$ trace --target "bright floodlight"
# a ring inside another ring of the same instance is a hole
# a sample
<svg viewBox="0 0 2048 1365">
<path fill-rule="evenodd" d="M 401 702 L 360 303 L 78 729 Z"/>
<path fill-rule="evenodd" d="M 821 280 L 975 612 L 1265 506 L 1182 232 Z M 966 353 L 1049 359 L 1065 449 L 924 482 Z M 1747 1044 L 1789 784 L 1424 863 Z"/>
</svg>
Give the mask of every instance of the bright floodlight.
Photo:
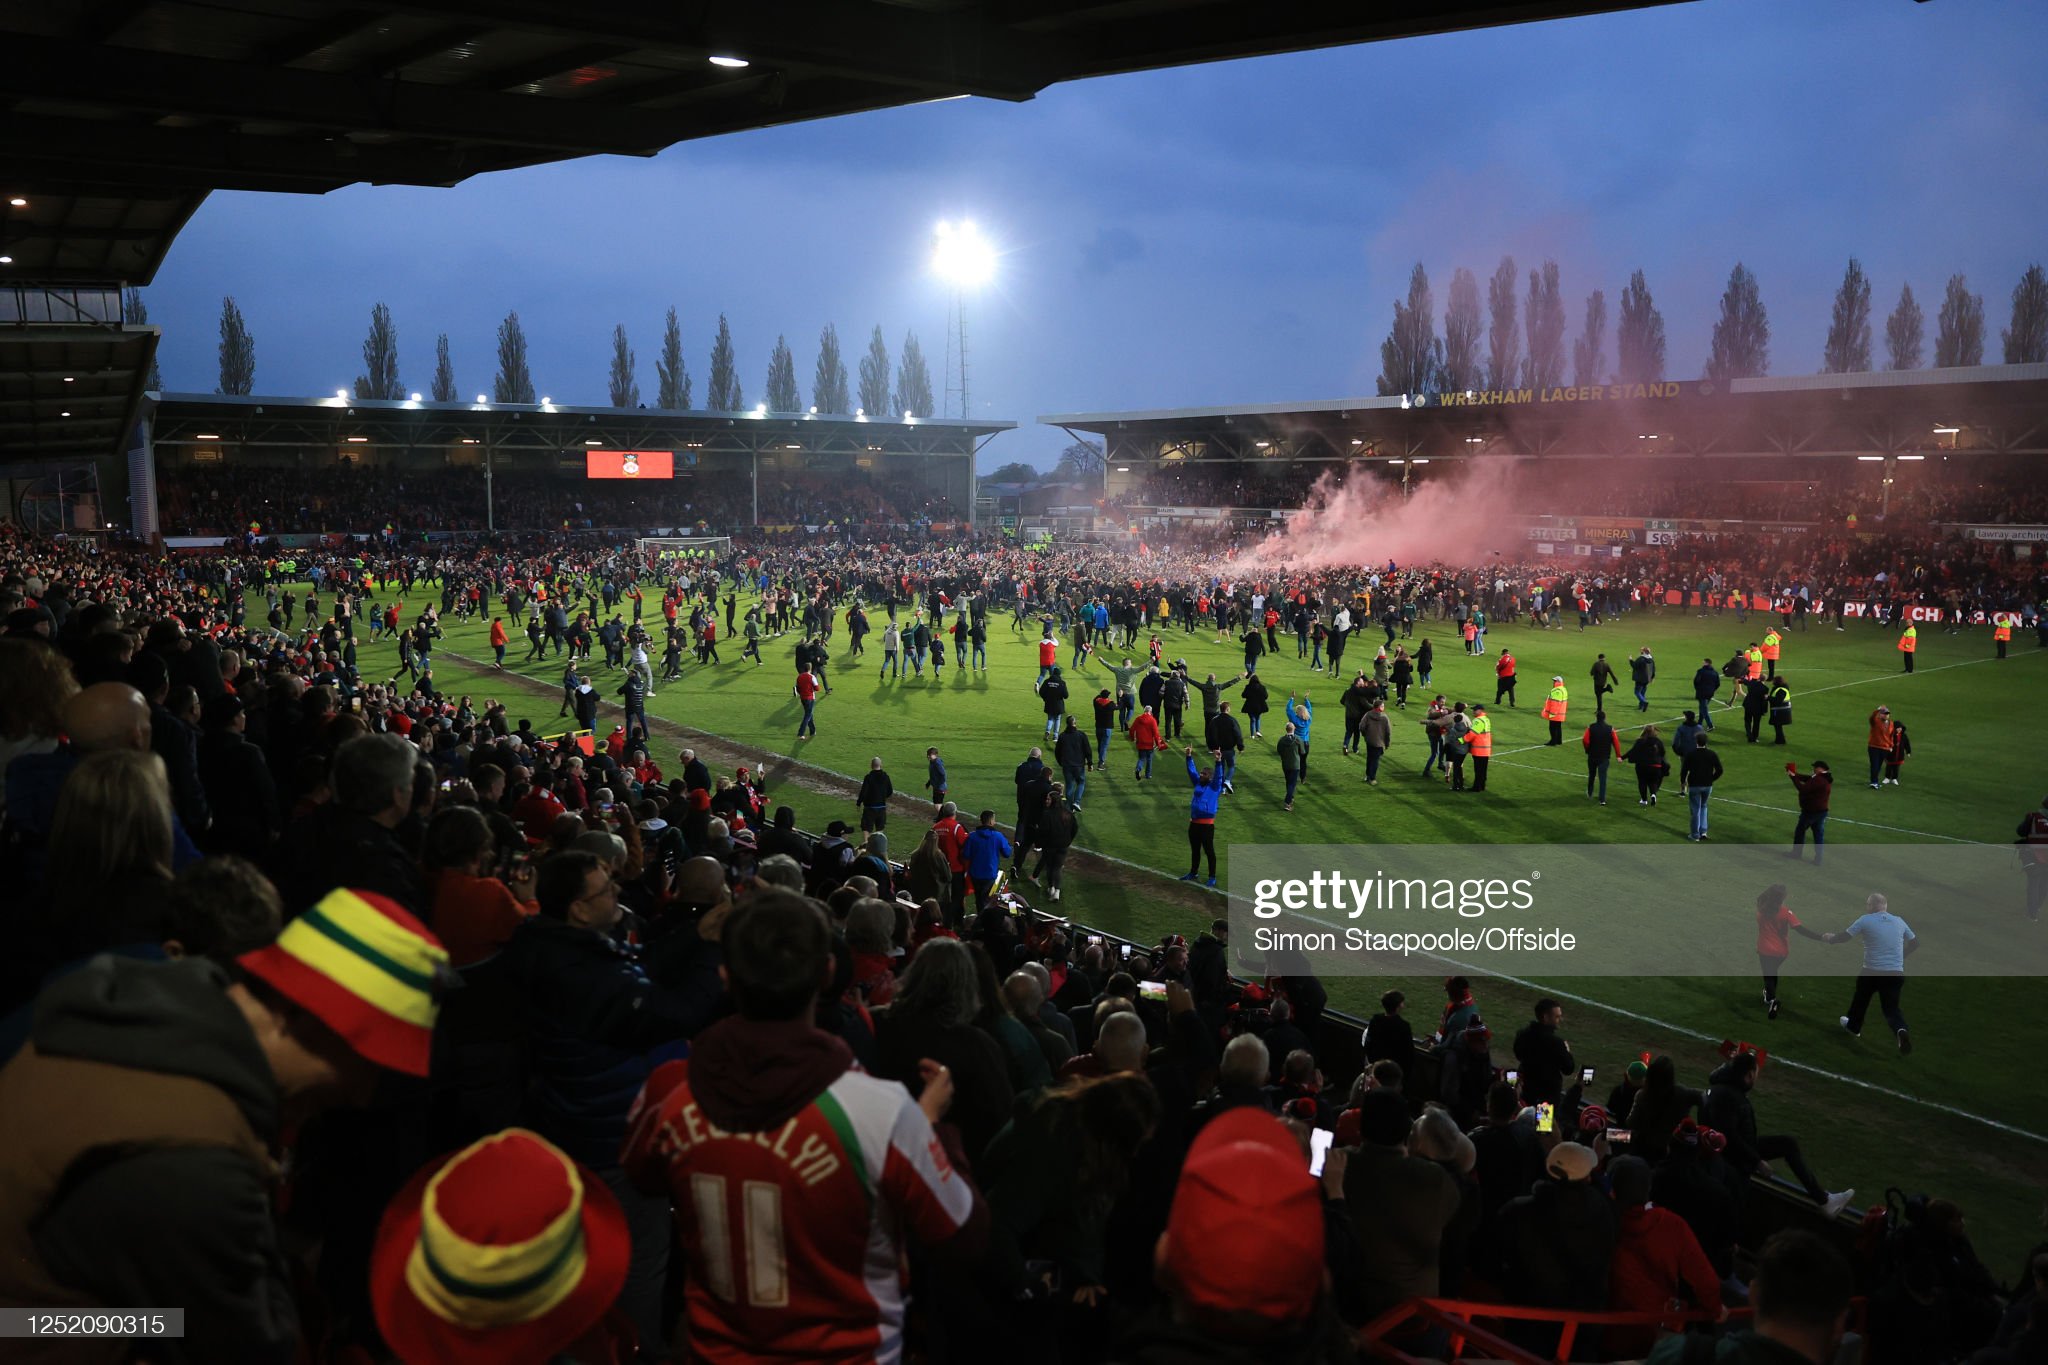
<svg viewBox="0 0 2048 1365">
<path fill-rule="evenodd" d="M 957 287 L 970 287 L 985 283 L 994 275 L 996 252 L 970 220 L 956 222 L 941 221 L 936 228 L 933 268 L 939 276 Z"/>
<path fill-rule="evenodd" d="M 481 405 L 485 404 L 489 401 L 487 395 L 479 393 L 476 397 L 476 403 Z"/>
</svg>

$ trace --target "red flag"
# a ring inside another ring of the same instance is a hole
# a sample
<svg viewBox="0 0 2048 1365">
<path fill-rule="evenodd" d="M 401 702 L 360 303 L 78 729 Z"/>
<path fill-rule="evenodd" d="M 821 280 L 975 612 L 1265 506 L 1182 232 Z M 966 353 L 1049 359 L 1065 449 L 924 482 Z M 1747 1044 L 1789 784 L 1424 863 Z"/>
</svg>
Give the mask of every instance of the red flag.
<svg viewBox="0 0 2048 1365">
<path fill-rule="evenodd" d="M 1149 557 L 1150 552 L 1147 544 L 1141 540 L 1139 549 L 1141 557 Z"/>
</svg>

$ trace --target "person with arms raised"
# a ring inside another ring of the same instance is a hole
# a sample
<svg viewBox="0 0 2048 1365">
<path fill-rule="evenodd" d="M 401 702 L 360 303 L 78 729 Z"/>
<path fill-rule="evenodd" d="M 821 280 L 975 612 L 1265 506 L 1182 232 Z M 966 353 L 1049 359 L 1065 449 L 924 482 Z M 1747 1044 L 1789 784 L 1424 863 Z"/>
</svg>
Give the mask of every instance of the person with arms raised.
<svg viewBox="0 0 2048 1365">
<path fill-rule="evenodd" d="M 1206 854 L 1208 870 L 1207 887 L 1216 887 L 1215 823 L 1224 783 L 1220 752 L 1211 751 L 1215 766 L 1209 769 L 1197 768 L 1192 745 L 1184 749 L 1187 775 L 1192 785 L 1188 831 L 1191 860 L 1190 871 L 1179 879 L 1190 882 L 1197 880 L 1202 857 Z"/>
</svg>

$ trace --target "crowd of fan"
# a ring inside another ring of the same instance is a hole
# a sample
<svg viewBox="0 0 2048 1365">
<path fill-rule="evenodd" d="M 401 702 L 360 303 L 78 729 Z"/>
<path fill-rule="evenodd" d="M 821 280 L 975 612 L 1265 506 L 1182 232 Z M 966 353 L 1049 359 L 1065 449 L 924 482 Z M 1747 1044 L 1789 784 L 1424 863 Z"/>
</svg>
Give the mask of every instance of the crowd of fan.
<svg viewBox="0 0 2048 1365">
<path fill-rule="evenodd" d="M 241 536 L 255 525 L 261 534 L 477 532 L 493 519 L 498 529 L 551 531 L 608 528 L 651 533 L 683 528 L 727 535 L 755 523 L 750 479 L 688 470 L 666 485 L 594 480 L 548 470 L 500 468 L 494 472 L 488 509 L 482 468 L 429 470 L 342 462 L 315 468 L 193 464 L 164 467 L 158 479 L 161 524 L 166 535 Z M 878 477 L 861 470 L 762 476 L 759 489 L 760 524 L 910 524 L 957 519 L 957 503 L 907 476 Z"/>
<path fill-rule="evenodd" d="M 1132 952 L 989 891 L 1013 852 L 992 817 L 924 806 L 893 860 L 884 816 L 863 833 L 768 803 L 762 764 L 721 773 L 618 727 L 589 746 L 545 738 L 503 704 L 364 684 L 311 638 L 229 623 L 242 580 L 12 538 L 0 541 L 0 737 L 12 938 L 0 985 L 0 1112 L 37 1115 L 0 1133 L 0 1302 L 183 1305 L 189 1359 L 656 1360 L 681 1336 L 705 1360 L 987 1359 L 1001 1361 L 1352 1361 L 1358 1326 L 1417 1296 L 1488 1298 L 1565 1310 L 1754 1307 L 1755 1323 L 1716 1360 L 1831 1361 L 1857 1276 L 1810 1232 L 1737 1247 L 1749 1176 L 1777 1158 L 1834 1212 L 1792 1140 L 1758 1133 L 1755 1056 L 1736 1053 L 1695 1092 L 1665 1057 L 1632 1063 L 1604 1097 L 1589 1091 L 1551 1001 L 1499 1044 L 1465 982 L 1453 980 L 1435 1026 L 1411 1027 L 1395 991 L 1365 1033 L 1366 1072 L 1333 1086 L 1318 1059 L 1333 1026 L 1314 978 L 1236 969 L 1226 922 Z M 1881 1361 L 2037 1360 L 2048 1347 L 2048 1256 L 2032 1259 L 2009 1306 L 1970 1249 L 1959 1210 L 1937 1199 L 1915 1209 L 1860 1270 Z M 1580 1334 L 1580 1358 L 1631 1358 L 1652 1347 L 1653 1328 Z M 1440 1331 L 1394 1329 L 1416 1354 L 1442 1348 Z M 560 1259 L 532 1260 L 548 1229 L 564 1239 Z M 1555 1326 L 1512 1329 L 1539 1349 Z"/>
</svg>

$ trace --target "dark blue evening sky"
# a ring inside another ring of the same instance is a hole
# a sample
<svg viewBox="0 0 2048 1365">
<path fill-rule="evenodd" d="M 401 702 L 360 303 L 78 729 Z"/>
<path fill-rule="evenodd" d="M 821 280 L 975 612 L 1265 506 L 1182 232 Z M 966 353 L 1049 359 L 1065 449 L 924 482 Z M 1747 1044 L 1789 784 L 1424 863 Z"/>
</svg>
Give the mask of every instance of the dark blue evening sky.
<svg viewBox="0 0 2048 1365">
<path fill-rule="evenodd" d="M 934 221 L 971 215 L 1004 250 L 998 280 L 968 304 L 974 415 L 1025 422 L 982 457 L 1049 463 L 1068 438 L 1030 425 L 1037 414 L 1317 399 L 1373 393 L 1380 343 L 1416 259 L 1430 271 L 1440 322 L 1453 268 L 1559 260 L 1574 336 L 1590 289 L 1607 290 L 1610 319 L 1629 270 L 1643 268 L 1666 320 L 1672 375 L 1699 374 L 1720 290 L 1738 258 L 1758 276 L 1772 322 L 1772 373 L 1817 371 L 1832 293 L 1852 253 L 1873 279 L 1876 331 L 1909 281 L 1933 329 L 1946 277 L 1960 270 L 1986 301 L 1988 358 L 1995 361 L 2013 284 L 2029 262 L 2048 259 L 2048 5 L 2002 0 L 1703 0 L 1658 10 L 1167 71 L 1055 87 L 1030 104 L 957 100 L 685 144 L 651 160 L 602 158 L 482 177 L 452 189 L 357 188 L 322 197 L 215 194 L 184 231 L 147 297 L 170 390 L 213 390 L 220 297 L 235 295 L 257 340 L 257 392 L 318 395 L 353 382 L 372 303 L 392 305 L 406 386 L 428 387 L 435 333 L 448 332 L 462 394 L 489 390 L 498 320 L 515 308 L 526 325 L 536 388 L 563 403 L 604 403 L 613 323 L 626 324 L 649 397 L 663 313 L 676 305 L 700 402 L 718 313 L 732 322 L 748 402 L 760 396 L 775 335 L 788 335 L 807 399 L 819 328 L 836 322 L 851 368 L 877 322 L 894 353 L 915 329 L 941 390 L 948 294 L 927 270 Z"/>
</svg>

